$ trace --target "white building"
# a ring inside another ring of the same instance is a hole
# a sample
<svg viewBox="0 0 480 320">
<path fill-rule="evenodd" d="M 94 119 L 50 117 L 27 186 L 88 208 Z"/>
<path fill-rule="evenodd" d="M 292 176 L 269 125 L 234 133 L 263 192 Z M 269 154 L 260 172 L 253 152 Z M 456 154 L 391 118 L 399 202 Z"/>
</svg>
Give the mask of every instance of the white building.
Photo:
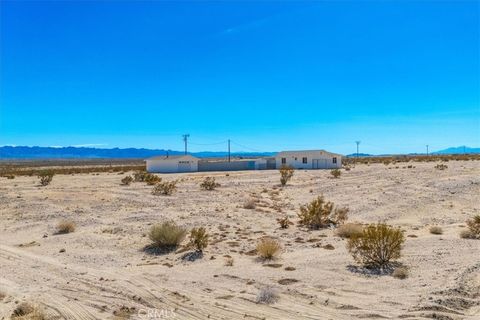
<svg viewBox="0 0 480 320">
<path fill-rule="evenodd" d="M 301 151 L 284 151 L 280 152 L 275 156 L 276 166 L 277 170 L 283 166 L 290 166 L 296 169 L 328 169 L 341 168 L 341 164 L 342 156 L 339 154 L 331 153 L 324 150 L 305 150 Z"/>
<path fill-rule="evenodd" d="M 194 157 L 190 155 L 180 155 L 170 156 L 157 156 L 146 159 L 146 168 L 147 172 L 166 173 L 190 172 L 194 172 L 198 171 L 198 164 L 199 158 Z"/>
</svg>

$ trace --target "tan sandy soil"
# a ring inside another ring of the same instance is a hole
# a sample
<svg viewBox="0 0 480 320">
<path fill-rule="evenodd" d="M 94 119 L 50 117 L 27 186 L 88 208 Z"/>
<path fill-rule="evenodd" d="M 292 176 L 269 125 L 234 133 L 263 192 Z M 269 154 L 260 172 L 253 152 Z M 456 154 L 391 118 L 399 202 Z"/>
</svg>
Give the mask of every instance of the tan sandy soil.
<svg viewBox="0 0 480 320">
<path fill-rule="evenodd" d="M 480 161 L 450 161 L 445 171 L 434 170 L 435 163 L 413 163 L 414 168 L 405 168 L 406 164 L 385 164 L 359 165 L 349 171 L 342 170 L 341 179 L 332 179 L 328 171 L 296 171 L 291 183 L 285 188 L 280 188 L 278 171 L 226 172 L 161 175 L 165 180 L 180 179 L 178 191 L 171 196 L 156 196 L 151 194 L 152 187 L 142 183 L 133 183 L 129 186 L 120 186 L 121 175 L 114 173 L 67 175 L 56 175 L 50 185 L 41 188 L 36 177 L 20 177 L 0 180 L 0 318 L 8 319 L 17 303 L 25 301 L 40 305 L 51 319 L 122 319 L 158 319 L 329 319 L 398 318 L 480 319 L 480 240 L 461 239 L 459 235 L 467 219 L 480 212 Z M 400 262 L 408 266 L 411 275 L 402 281 L 389 275 L 369 274 L 357 266 L 345 248 L 346 240 L 339 238 L 332 229 L 309 231 L 294 225 L 285 230 L 279 228 L 276 219 L 286 214 L 296 223 L 298 208 L 320 194 L 339 205 L 350 207 L 350 220 L 365 223 L 384 221 L 402 228 L 408 235 Z M 184 253 L 152 255 L 142 250 L 149 242 L 147 234 L 151 225 L 171 218 L 185 227 L 206 226 L 213 243 L 205 250 L 204 257 L 193 262 L 181 260 Z M 277 237 L 284 247 L 282 255 L 269 265 L 248 254 L 264 235 Z M 281 296 L 278 302 L 271 305 L 256 304 L 255 300 L 259 290 L 267 285 L 275 287 Z M 77 226 L 76 232 L 56 236 L 55 226 L 61 219 L 73 219 Z M 199 183 L 207 175 L 215 176 L 221 187 L 214 191 L 200 190 Z M 256 210 L 243 209 L 243 204 L 250 199 L 256 199 Z M 429 234 L 430 225 L 442 226 L 443 235 Z M 225 266 L 226 255 L 233 257 L 234 266 Z M 328 244 L 333 245 L 334 251 L 321 248 Z"/>
</svg>

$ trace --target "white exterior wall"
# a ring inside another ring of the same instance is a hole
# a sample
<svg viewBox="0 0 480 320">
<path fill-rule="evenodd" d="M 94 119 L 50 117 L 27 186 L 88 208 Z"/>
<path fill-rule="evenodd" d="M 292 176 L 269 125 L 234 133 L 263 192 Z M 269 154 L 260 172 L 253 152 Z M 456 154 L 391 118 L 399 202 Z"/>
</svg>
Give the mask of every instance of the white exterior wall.
<svg viewBox="0 0 480 320">
<path fill-rule="evenodd" d="M 342 168 L 341 159 L 342 161 L 341 155 L 329 153 L 324 151 L 301 151 L 297 152 L 282 152 L 275 156 L 276 164 L 276 168 L 278 169 L 285 165 L 290 166 L 296 169 L 327 169 Z M 282 165 L 282 158 L 286 158 L 286 163 Z M 303 164 L 303 159 L 305 157 L 307 158 L 307 162 Z M 336 159 L 336 163 L 332 162 L 335 157 Z"/>
<path fill-rule="evenodd" d="M 158 173 L 166 173 L 189 172 L 194 172 L 198 171 L 198 160 L 190 159 L 170 159 L 172 160 L 165 159 L 157 160 L 153 159 L 149 160 L 147 158 L 146 163 L 146 168 L 147 172 Z M 184 166 L 179 166 L 180 161 L 190 161 L 190 168 L 186 170 Z"/>
</svg>

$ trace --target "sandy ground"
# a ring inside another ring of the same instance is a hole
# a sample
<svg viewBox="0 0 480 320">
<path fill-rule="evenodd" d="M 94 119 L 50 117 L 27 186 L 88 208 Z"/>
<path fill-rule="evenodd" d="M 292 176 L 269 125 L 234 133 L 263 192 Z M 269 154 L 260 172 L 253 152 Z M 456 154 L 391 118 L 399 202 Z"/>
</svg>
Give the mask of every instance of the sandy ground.
<svg viewBox="0 0 480 320">
<path fill-rule="evenodd" d="M 279 187 L 278 171 L 257 171 L 161 175 L 165 180 L 180 179 L 177 192 L 171 196 L 153 196 L 150 187 L 141 182 L 122 187 L 119 182 L 124 175 L 111 173 L 68 175 L 57 175 L 49 186 L 39 187 L 37 177 L 20 177 L 0 180 L 0 318 L 8 319 L 17 303 L 26 301 L 40 305 L 51 319 L 116 319 L 125 318 L 138 319 L 337 319 L 389 318 L 480 319 L 480 240 L 460 239 L 459 232 L 465 228 L 465 220 L 480 212 L 480 161 L 450 161 L 445 171 L 434 170 L 435 163 L 413 163 L 414 168 L 405 168 L 406 164 L 386 165 L 382 164 L 362 165 L 342 173 L 341 179 L 331 179 L 329 171 L 296 171 L 291 183 L 283 189 Z M 401 262 L 410 268 L 410 276 L 403 280 L 387 275 L 372 275 L 359 270 L 345 248 L 346 240 L 339 238 L 332 229 L 308 231 L 295 225 L 285 230 L 279 228 L 276 219 L 286 214 L 296 223 L 298 208 L 320 194 L 339 205 L 350 207 L 350 220 L 365 223 L 384 221 L 402 228 L 408 234 Z M 206 226 L 214 243 L 205 250 L 204 257 L 193 262 L 181 260 L 183 253 L 152 255 L 142 250 L 150 242 L 146 235 L 151 225 L 171 218 L 185 227 Z M 272 263 L 265 263 L 248 254 L 264 235 L 277 237 L 284 247 L 282 255 Z M 259 289 L 272 285 L 280 294 L 280 300 L 272 305 L 257 304 L 255 300 Z M 78 227 L 73 234 L 55 235 L 55 225 L 63 218 L 74 220 Z M 215 176 L 221 187 L 214 191 L 201 190 L 198 185 L 206 175 Z M 443 235 L 429 234 L 430 225 L 440 225 L 444 231 Z M 244 202 L 253 198 L 257 203 L 256 210 L 243 209 Z M 233 256 L 233 266 L 225 266 L 226 256 Z M 321 248 L 327 244 L 333 245 L 334 251 Z M 296 268 L 287 272 L 286 267 Z"/>
</svg>

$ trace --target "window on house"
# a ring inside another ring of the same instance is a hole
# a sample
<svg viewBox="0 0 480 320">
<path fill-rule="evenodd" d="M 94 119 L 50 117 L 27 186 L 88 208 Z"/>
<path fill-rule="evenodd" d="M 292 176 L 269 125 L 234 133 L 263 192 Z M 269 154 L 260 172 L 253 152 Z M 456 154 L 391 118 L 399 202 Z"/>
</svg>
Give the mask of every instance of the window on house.
<svg viewBox="0 0 480 320">
<path fill-rule="evenodd" d="M 333 157 L 333 163 L 336 164 L 337 162 L 337 158 L 335 157 Z"/>
<path fill-rule="evenodd" d="M 297 157 L 295 157 L 295 161 L 297 161 Z"/>
<path fill-rule="evenodd" d="M 302 163 L 306 164 L 307 162 L 307 157 L 303 157 L 302 159 Z"/>
<path fill-rule="evenodd" d="M 281 162 L 282 164 L 286 164 L 286 158 L 281 158 Z"/>
</svg>

